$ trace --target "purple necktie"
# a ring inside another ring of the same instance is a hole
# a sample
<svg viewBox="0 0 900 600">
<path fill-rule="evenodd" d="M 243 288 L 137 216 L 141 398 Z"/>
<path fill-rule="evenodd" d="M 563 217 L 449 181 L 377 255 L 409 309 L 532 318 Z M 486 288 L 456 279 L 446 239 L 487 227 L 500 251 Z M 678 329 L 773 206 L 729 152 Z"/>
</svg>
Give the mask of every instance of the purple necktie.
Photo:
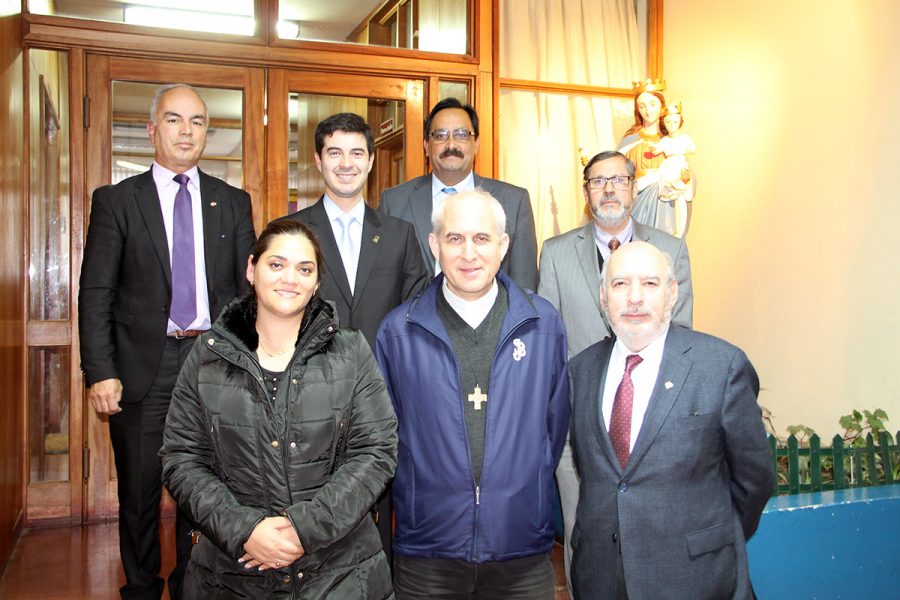
<svg viewBox="0 0 900 600">
<path fill-rule="evenodd" d="M 634 387 L 631 377 L 631 371 L 643 360 L 637 353 L 626 357 L 626 365 L 622 379 L 616 391 L 610 420 L 609 433 L 613 448 L 623 469 L 627 464 L 630 453 L 630 441 Z"/>
<path fill-rule="evenodd" d="M 176 194 L 174 206 L 172 258 L 172 300 L 170 318 L 180 329 L 186 330 L 195 319 L 197 314 L 194 240 L 191 195 L 187 185 L 190 178 L 182 173 L 173 177 L 180 187 Z"/>
</svg>

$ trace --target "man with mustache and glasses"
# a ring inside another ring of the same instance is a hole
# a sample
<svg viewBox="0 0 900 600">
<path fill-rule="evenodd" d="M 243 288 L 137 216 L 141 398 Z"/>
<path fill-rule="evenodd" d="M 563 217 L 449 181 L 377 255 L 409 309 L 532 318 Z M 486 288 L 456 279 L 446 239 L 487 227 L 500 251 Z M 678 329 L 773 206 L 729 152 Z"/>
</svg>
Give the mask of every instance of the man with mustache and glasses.
<svg viewBox="0 0 900 600">
<path fill-rule="evenodd" d="M 527 190 L 507 183 L 473 174 L 473 165 L 479 144 L 479 119 L 474 108 L 454 98 L 448 98 L 437 102 L 424 122 L 424 149 L 431 162 L 433 172 L 384 191 L 380 200 L 379 211 L 413 223 L 429 276 L 433 277 L 440 268 L 430 249 L 428 239 L 431 232 L 432 207 L 451 194 L 480 188 L 489 193 L 499 201 L 507 216 L 507 230 L 510 240 L 509 248 L 500 268 L 523 288 L 535 290 L 538 284 L 537 249 L 533 214 Z"/>
<path fill-rule="evenodd" d="M 339 113 L 322 120 L 315 129 L 315 161 L 324 181 L 325 193 L 315 204 L 281 219 L 296 219 L 312 229 L 321 244 L 325 265 L 321 279 L 320 296 L 336 305 L 339 326 L 359 329 L 373 349 L 377 330 L 387 312 L 414 296 L 427 285 L 428 280 L 413 228 L 407 221 L 378 213 L 365 204 L 364 197 L 368 175 L 374 164 L 374 137 L 371 129 L 361 116 L 351 113 Z M 391 555 L 391 511 L 390 494 L 388 490 L 379 501 L 375 515 L 384 550 L 390 563 Z"/>
<path fill-rule="evenodd" d="M 615 150 L 596 154 L 583 169 L 583 193 L 593 219 L 586 225 L 545 241 L 541 253 L 539 294 L 549 300 L 560 312 L 567 330 L 568 352 L 570 358 L 610 334 L 610 329 L 600 310 L 600 269 L 615 247 L 633 241 L 649 242 L 674 257 L 679 293 L 673 316 L 674 324 L 690 327 L 692 323 L 692 293 L 689 257 L 684 241 L 652 227 L 640 224 L 632 219 L 631 214 L 636 199 L 635 167 L 631 160 Z M 571 558 L 571 536 L 578 496 L 578 480 L 572 461 L 571 447 L 567 444 L 556 472 L 565 527 L 566 549 L 566 571 L 568 575 Z"/>
<path fill-rule="evenodd" d="M 580 479 L 580 493 L 572 539 L 572 587 L 575 599 L 661 599 L 706 598 L 752 600 L 745 542 L 753 535 L 774 485 L 772 459 L 757 399 L 760 381 L 744 352 L 723 340 L 669 323 L 680 292 L 671 257 L 648 242 L 636 241 L 620 247 L 605 261 L 601 275 L 600 304 L 614 335 L 588 347 L 569 362 L 573 406 L 571 440 Z"/>
</svg>

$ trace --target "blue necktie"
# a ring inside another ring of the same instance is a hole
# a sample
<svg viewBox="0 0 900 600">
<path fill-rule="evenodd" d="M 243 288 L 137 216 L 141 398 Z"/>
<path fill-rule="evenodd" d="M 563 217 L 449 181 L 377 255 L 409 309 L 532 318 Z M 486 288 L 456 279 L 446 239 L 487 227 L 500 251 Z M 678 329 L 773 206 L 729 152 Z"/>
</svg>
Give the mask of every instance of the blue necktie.
<svg viewBox="0 0 900 600">
<path fill-rule="evenodd" d="M 456 188 L 452 187 L 445 187 L 440 191 L 445 194 L 449 195 L 457 193 L 457 192 Z"/>
<path fill-rule="evenodd" d="M 341 236 L 339 249 L 344 267 L 348 278 L 348 282 L 351 294 L 354 292 L 358 259 L 351 232 L 352 225 L 356 222 L 356 217 L 347 213 L 336 218 L 341 227 Z"/>
<path fill-rule="evenodd" d="M 182 173 L 173 177 L 180 187 L 176 194 L 174 206 L 172 258 L 172 299 L 170 318 L 180 329 L 187 329 L 197 316 L 196 297 L 196 285 L 194 239 L 191 195 L 187 185 L 190 178 Z"/>
</svg>

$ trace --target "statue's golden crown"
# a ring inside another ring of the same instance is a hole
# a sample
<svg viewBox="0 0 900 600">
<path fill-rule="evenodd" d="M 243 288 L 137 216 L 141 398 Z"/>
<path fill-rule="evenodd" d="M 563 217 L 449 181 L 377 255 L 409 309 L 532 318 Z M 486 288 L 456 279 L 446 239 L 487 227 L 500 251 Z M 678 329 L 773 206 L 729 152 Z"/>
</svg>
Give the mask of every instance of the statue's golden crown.
<svg viewBox="0 0 900 600">
<path fill-rule="evenodd" d="M 656 79 L 648 78 L 641 81 L 633 82 L 633 89 L 635 96 L 645 92 L 663 92 L 666 88 L 666 82 L 662 79 Z"/>
<path fill-rule="evenodd" d="M 667 103 L 666 107 L 663 111 L 663 116 L 671 114 L 682 114 L 682 104 L 679 100 L 679 102 L 671 102 Z"/>
</svg>

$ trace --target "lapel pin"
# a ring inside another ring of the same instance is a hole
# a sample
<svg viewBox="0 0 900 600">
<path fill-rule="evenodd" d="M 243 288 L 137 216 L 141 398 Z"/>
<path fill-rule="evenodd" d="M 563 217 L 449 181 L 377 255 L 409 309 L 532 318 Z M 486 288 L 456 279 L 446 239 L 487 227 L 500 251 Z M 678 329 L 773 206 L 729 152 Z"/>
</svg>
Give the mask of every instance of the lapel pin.
<svg viewBox="0 0 900 600">
<path fill-rule="evenodd" d="M 213 207 L 217 206 L 217 203 L 215 201 L 211 201 L 210 204 L 211 207 Z"/>
<path fill-rule="evenodd" d="M 377 235 L 372 238 L 372 242 L 377 244 L 380 240 L 380 236 Z"/>
<path fill-rule="evenodd" d="M 671 381 L 666 381 L 664 385 L 667 390 L 668 390 L 675 386 L 674 385 Z"/>
</svg>

